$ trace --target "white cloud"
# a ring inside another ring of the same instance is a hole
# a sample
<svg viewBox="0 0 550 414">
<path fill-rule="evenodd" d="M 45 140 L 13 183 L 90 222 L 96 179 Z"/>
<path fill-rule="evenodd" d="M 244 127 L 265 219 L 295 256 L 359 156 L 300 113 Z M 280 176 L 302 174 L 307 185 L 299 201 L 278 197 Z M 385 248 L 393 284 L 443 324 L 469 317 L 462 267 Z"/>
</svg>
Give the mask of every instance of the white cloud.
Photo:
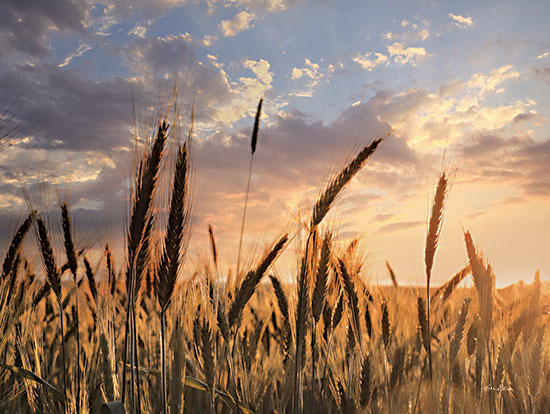
<svg viewBox="0 0 550 414">
<path fill-rule="evenodd" d="M 390 31 L 382 34 L 382 40 L 390 42 L 399 42 L 405 45 L 409 45 L 426 40 L 430 35 L 430 24 L 428 20 L 424 19 L 421 22 L 413 23 L 407 20 L 404 20 L 400 23 L 402 30 L 398 33 Z"/>
<path fill-rule="evenodd" d="M 374 53 L 375 58 L 370 58 L 373 54 L 370 52 L 366 52 L 364 55 L 359 54 L 353 58 L 353 61 L 361 65 L 363 69 L 371 71 L 377 66 L 388 62 L 388 57 L 383 54 L 378 52 Z"/>
<path fill-rule="evenodd" d="M 474 23 L 471 17 L 465 17 L 460 15 L 456 15 L 452 13 L 449 13 L 448 16 L 453 20 L 455 25 L 459 28 L 463 29 L 474 26 Z"/>
<path fill-rule="evenodd" d="M 144 39 L 148 30 L 148 27 L 145 26 L 140 24 L 141 23 L 136 23 L 136 25 L 127 33 L 130 35 L 134 35 L 140 38 Z"/>
<path fill-rule="evenodd" d="M 295 67 L 293 68 L 291 78 L 294 79 L 299 79 L 304 76 L 308 77 L 313 80 L 317 80 L 323 76 L 319 72 L 319 65 L 310 61 L 312 60 L 305 58 L 305 67 L 301 68 Z"/>
<path fill-rule="evenodd" d="M 218 39 L 219 38 L 215 35 L 205 35 L 204 37 L 199 40 L 199 42 L 202 46 L 207 47 L 211 45 L 214 41 Z"/>
<path fill-rule="evenodd" d="M 404 65 L 408 63 L 413 66 L 417 66 L 416 65 L 417 58 L 427 56 L 427 53 L 425 49 L 421 47 L 405 47 L 401 42 L 395 42 L 386 48 L 395 62 L 401 65 Z"/>
<path fill-rule="evenodd" d="M 488 74 L 476 73 L 472 75 L 468 83 L 468 87 L 480 89 L 481 94 L 496 91 L 497 93 L 505 91 L 501 88 L 497 89 L 497 86 L 509 79 L 514 79 L 519 77 L 519 72 L 516 71 L 512 65 L 505 65 L 495 69 Z"/>
<path fill-rule="evenodd" d="M 219 26 L 225 37 L 234 36 L 239 33 L 252 27 L 251 23 L 256 19 L 255 15 L 246 11 L 242 11 L 237 14 L 230 20 L 225 20 L 221 22 Z"/>
<path fill-rule="evenodd" d="M 261 59 L 257 61 L 251 60 L 247 60 L 242 63 L 243 67 L 250 70 L 255 76 L 253 77 L 240 77 L 237 81 L 229 83 L 229 88 L 233 98 L 226 104 L 216 107 L 216 113 L 214 116 L 214 120 L 225 125 L 231 124 L 248 115 L 253 115 L 258 102 L 272 86 L 273 74 L 270 70 L 270 64 L 267 60 Z"/>
<path fill-rule="evenodd" d="M 465 83 L 457 79 L 448 83 L 441 85 L 439 89 L 439 94 L 440 98 L 445 98 L 456 95 L 457 94 L 463 91 L 464 87 L 465 87 Z"/>
<path fill-rule="evenodd" d="M 91 45 L 85 44 L 81 44 L 75 52 L 70 54 L 65 58 L 63 62 L 58 65 L 58 67 L 64 67 L 68 65 L 73 59 L 81 56 L 88 51 L 92 49 Z"/>
<path fill-rule="evenodd" d="M 259 82 L 266 86 L 270 87 L 273 79 L 273 73 L 269 71 L 270 65 L 268 61 L 261 59 L 259 61 L 247 60 L 243 63 L 243 67 L 250 69 L 256 76 Z"/>
<path fill-rule="evenodd" d="M 537 55 L 537 59 L 543 59 L 547 57 L 550 57 L 550 51 L 549 53 L 548 51 L 543 53 L 538 56 Z"/>
<path fill-rule="evenodd" d="M 313 62 L 309 59 L 304 59 L 305 66 L 300 68 L 298 67 L 293 67 L 291 75 L 291 79 L 295 80 L 303 78 L 308 78 L 309 80 L 304 90 L 294 91 L 293 96 L 310 97 L 313 95 L 313 91 L 315 87 L 319 84 L 320 80 L 324 78 L 326 74 L 321 69 L 319 64 Z M 334 65 L 328 65 L 327 70 L 328 75 L 334 72 Z"/>
</svg>

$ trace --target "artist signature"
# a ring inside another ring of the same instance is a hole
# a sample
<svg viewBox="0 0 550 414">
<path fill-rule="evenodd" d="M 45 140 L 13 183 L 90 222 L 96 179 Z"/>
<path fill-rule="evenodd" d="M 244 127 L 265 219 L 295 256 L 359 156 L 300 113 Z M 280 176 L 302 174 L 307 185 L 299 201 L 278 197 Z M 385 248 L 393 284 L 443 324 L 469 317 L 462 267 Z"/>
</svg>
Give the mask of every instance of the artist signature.
<svg viewBox="0 0 550 414">
<path fill-rule="evenodd" d="M 509 386 L 501 384 L 497 387 L 491 386 L 491 385 L 484 387 L 484 391 L 488 392 L 493 391 L 495 392 L 512 391 L 512 388 Z"/>
</svg>

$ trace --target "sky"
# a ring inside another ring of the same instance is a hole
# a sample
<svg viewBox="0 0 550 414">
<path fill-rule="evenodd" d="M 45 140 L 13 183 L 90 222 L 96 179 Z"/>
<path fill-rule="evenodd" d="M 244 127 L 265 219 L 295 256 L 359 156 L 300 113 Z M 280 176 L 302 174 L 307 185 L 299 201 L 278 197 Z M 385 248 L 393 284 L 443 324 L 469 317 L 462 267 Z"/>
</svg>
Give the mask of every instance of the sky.
<svg viewBox="0 0 550 414">
<path fill-rule="evenodd" d="M 194 265 L 208 258 L 208 224 L 213 225 L 223 272 L 235 265 L 250 156 L 250 137 L 256 105 L 262 96 L 264 102 L 258 146 L 255 156 L 243 247 L 244 263 L 250 264 L 261 250 L 286 230 L 293 236 L 307 219 L 321 186 L 362 147 L 391 127 L 395 130 L 341 196 L 326 222 L 336 233 L 340 250 L 357 237 L 365 258 L 365 275 L 372 283 L 389 283 L 385 264 L 388 260 L 401 284 L 425 284 L 424 247 L 430 206 L 439 174 L 444 170 L 452 176 L 443 227 L 431 283 L 443 283 L 467 263 L 462 230 L 468 230 L 494 269 L 498 286 L 531 279 L 539 268 L 542 280 L 550 280 L 550 77 L 550 4 L 546 1 L 456 1 L 246 0 L 104 0 L 3 0 L 0 7 L 0 136 L 9 133 L 0 146 L 0 245 L 5 246 L 30 205 L 49 215 L 52 227 L 60 226 L 55 207 L 67 198 L 73 212 L 77 244 L 97 255 L 108 241 L 121 263 L 133 162 L 136 157 L 135 134 L 146 136 L 177 80 L 182 139 L 195 101 L 193 152 L 193 229 L 187 260 Z M 297 267 L 295 242 L 273 270 L 290 279 Z"/>
</svg>

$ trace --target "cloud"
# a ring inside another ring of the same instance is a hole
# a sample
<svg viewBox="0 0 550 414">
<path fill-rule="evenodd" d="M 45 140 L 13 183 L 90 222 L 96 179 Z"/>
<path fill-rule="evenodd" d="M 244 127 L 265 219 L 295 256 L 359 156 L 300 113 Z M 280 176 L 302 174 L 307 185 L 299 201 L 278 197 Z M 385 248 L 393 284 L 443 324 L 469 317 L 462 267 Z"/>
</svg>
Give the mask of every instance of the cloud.
<svg viewBox="0 0 550 414">
<path fill-rule="evenodd" d="M 140 39 L 136 39 L 127 44 L 123 50 L 125 58 L 135 71 L 141 73 L 151 72 L 156 74 L 177 72 L 186 68 L 192 68 L 198 61 L 190 35 L 186 33 L 177 35 L 169 35 L 162 37 L 148 37 Z"/>
<path fill-rule="evenodd" d="M 304 62 L 306 66 L 302 68 L 294 67 L 292 71 L 291 78 L 294 79 L 299 79 L 304 76 L 308 77 L 314 81 L 318 81 L 322 76 L 319 72 L 319 64 L 313 63 L 312 64 L 311 60 L 306 58 Z"/>
<path fill-rule="evenodd" d="M 291 79 L 296 80 L 304 78 L 308 78 L 309 80 L 305 88 L 297 90 L 291 93 L 293 96 L 306 97 L 312 97 L 315 89 L 321 80 L 321 79 L 325 78 L 326 73 L 330 74 L 334 73 L 334 66 L 330 64 L 327 68 L 327 72 L 321 69 L 319 64 L 313 62 L 307 58 L 304 61 L 305 67 L 293 67 L 291 74 Z"/>
<path fill-rule="evenodd" d="M 163 15 L 173 8 L 180 7 L 186 4 L 189 0 L 103 0 L 94 6 L 99 7 L 103 6 L 103 16 L 97 18 L 97 21 L 92 21 L 92 24 L 96 25 L 102 21 L 110 21 L 112 25 L 136 15 L 147 18 L 157 18 Z"/>
<path fill-rule="evenodd" d="M 546 82 L 550 82 L 550 65 L 546 65 L 546 66 L 537 67 L 531 69 L 536 79 Z"/>
<path fill-rule="evenodd" d="M 521 189 L 526 196 L 550 198 L 550 139 L 537 141 L 526 135 L 518 135 L 510 137 L 503 136 L 496 130 L 494 134 L 479 133 L 469 136 L 465 143 L 459 147 L 463 156 L 463 168 L 469 171 L 469 178 L 487 181 L 501 182 L 505 181 Z"/>
<path fill-rule="evenodd" d="M 143 25 L 138 22 L 135 25 L 128 33 L 128 34 L 136 36 L 140 38 L 145 38 L 148 30 L 148 26 Z"/>
<path fill-rule="evenodd" d="M 382 40 L 390 42 L 399 42 L 405 45 L 408 45 L 424 41 L 430 36 L 430 24 L 428 20 L 424 19 L 420 22 L 414 24 L 407 20 L 402 20 L 400 25 L 402 29 L 399 33 L 389 31 L 383 34 L 382 35 Z"/>
<path fill-rule="evenodd" d="M 81 44 L 75 52 L 70 54 L 65 58 L 63 62 L 58 65 L 60 67 L 64 67 L 68 65 L 74 58 L 82 56 L 82 55 L 93 48 L 90 45 L 86 44 Z"/>
<path fill-rule="evenodd" d="M 427 56 L 427 53 L 425 49 L 421 47 L 404 47 L 403 43 L 396 42 L 387 47 L 388 52 L 393 59 L 393 61 L 401 65 L 404 65 L 408 63 L 415 67 L 418 59 Z"/>
<path fill-rule="evenodd" d="M 363 55 L 359 54 L 353 58 L 353 61 L 361 65 L 362 68 L 368 71 L 371 71 L 377 66 L 388 62 L 388 57 L 383 54 L 378 52 L 374 53 L 375 59 L 369 59 L 370 55 L 371 57 L 373 53 L 367 52 Z"/>
<path fill-rule="evenodd" d="M 238 8 L 244 8 L 252 10 L 273 12 L 278 11 L 284 10 L 290 5 L 297 4 L 300 0 L 208 0 L 208 5 L 209 3 L 211 9 L 215 4 L 222 3 L 226 8 L 228 4 L 229 5 L 233 5 Z"/>
<path fill-rule="evenodd" d="M 439 96 L 442 98 L 446 98 L 450 96 L 456 95 L 464 90 L 466 84 L 459 80 L 457 79 L 443 85 L 439 88 Z"/>
<path fill-rule="evenodd" d="M 479 73 L 473 74 L 468 82 L 468 87 L 471 88 L 479 89 L 481 94 L 485 94 L 492 91 L 501 92 L 505 90 L 501 88 L 497 89 L 500 84 L 508 80 L 519 78 L 519 72 L 515 70 L 512 65 L 504 65 L 493 70 L 488 74 Z"/>
<path fill-rule="evenodd" d="M 390 214 L 382 213 L 377 215 L 371 220 L 376 221 L 378 221 L 383 222 L 381 221 L 386 221 L 396 216 L 394 215 L 396 214 Z"/>
<path fill-rule="evenodd" d="M 44 57 L 50 55 L 50 47 L 47 35 L 52 29 L 63 31 L 72 31 L 83 36 L 88 35 L 84 25 L 87 14 L 87 3 L 83 0 L 53 0 L 46 2 L 39 0 L 20 1 L 16 0 L 8 0 L 0 3 L 0 56 L 14 51 L 34 57 Z"/>
<path fill-rule="evenodd" d="M 412 229 L 423 225 L 425 223 L 422 221 L 407 221 L 403 222 L 398 222 L 390 223 L 379 228 L 377 232 L 378 234 L 390 233 L 399 231 Z"/>
<path fill-rule="evenodd" d="M 178 76 L 178 83 L 196 91 L 195 121 L 198 133 L 208 134 L 221 127 L 231 128 L 232 124 L 255 110 L 258 101 L 271 87 L 273 77 L 269 62 L 264 59 L 257 60 L 247 59 L 241 63 L 243 69 L 251 72 L 254 76 L 242 76 L 233 81 L 225 71 L 224 66 L 214 55 L 207 55 L 207 62 L 201 62 L 195 50 L 195 45 L 201 42 L 192 40 L 188 33 L 176 36 L 148 37 L 131 41 L 124 50 L 125 59 L 134 72 L 150 84 L 159 83 L 159 80 L 174 80 L 173 76 Z"/>
<path fill-rule="evenodd" d="M 230 20 L 224 20 L 219 24 L 220 29 L 226 37 L 238 35 L 237 34 L 252 27 L 252 23 L 256 18 L 254 14 L 244 11 L 242 11 L 237 14 Z"/>
<path fill-rule="evenodd" d="M 524 112 L 517 115 L 513 118 L 513 122 L 517 124 L 520 123 L 533 123 L 538 126 L 541 125 L 545 118 L 544 116 L 538 113 L 534 112 Z"/>
<path fill-rule="evenodd" d="M 465 17 L 460 15 L 456 15 L 452 13 L 447 14 L 454 22 L 455 26 L 461 29 L 465 29 L 469 27 L 473 27 L 474 25 L 473 19 L 470 17 Z"/>
<path fill-rule="evenodd" d="M 56 65 L 39 64 L 32 66 L 17 66 L 11 69 L 0 69 L 0 87 L 6 96 L 0 99 L 0 105 L 5 106 L 13 96 L 19 96 L 23 90 L 25 93 L 21 99 L 22 111 L 16 115 L 22 119 L 36 119 L 38 132 L 33 135 L 32 140 L 20 144 L 27 148 L 50 148 L 80 150 L 103 150 L 107 152 L 114 146 L 121 145 L 129 136 L 120 135 L 120 128 L 131 124 L 131 98 L 132 84 L 127 80 L 115 76 L 100 80 L 85 78 L 69 67 L 60 68 Z M 140 84 L 134 83 L 133 87 L 139 89 Z"/>
<path fill-rule="evenodd" d="M 242 67 L 252 72 L 255 77 L 248 77 L 242 76 L 236 81 L 228 83 L 228 93 L 230 97 L 228 100 L 212 104 L 212 108 L 214 109 L 213 120 L 226 126 L 230 125 L 248 115 L 254 114 L 258 101 L 272 88 L 273 74 L 270 70 L 270 64 L 267 60 L 261 59 L 257 61 L 249 59 L 242 62 Z M 265 107 L 264 105 L 264 119 L 265 117 Z"/>
</svg>

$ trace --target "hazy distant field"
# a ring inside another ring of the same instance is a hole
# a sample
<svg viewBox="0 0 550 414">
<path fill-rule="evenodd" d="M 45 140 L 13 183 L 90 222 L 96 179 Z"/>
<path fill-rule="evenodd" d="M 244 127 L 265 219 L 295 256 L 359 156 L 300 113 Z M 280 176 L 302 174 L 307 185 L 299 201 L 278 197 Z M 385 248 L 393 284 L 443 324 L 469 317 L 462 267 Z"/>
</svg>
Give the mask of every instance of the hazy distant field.
<svg viewBox="0 0 550 414">
<path fill-rule="evenodd" d="M 429 290 L 399 286 L 399 278 L 387 264 L 394 286 L 374 286 L 364 282 L 365 257 L 354 240 L 339 243 L 324 218 L 343 190 L 388 136 L 378 137 L 360 151 L 352 161 L 323 185 L 306 225 L 274 240 L 248 269 L 237 263 L 228 274 L 220 272 L 214 232 L 210 229 L 210 257 L 200 259 L 184 254 L 190 237 L 189 138 L 183 140 L 175 154 L 164 149 L 172 131 L 170 124 L 159 123 L 149 148 L 144 151 L 136 171 L 123 268 L 115 269 L 111 251 L 106 245 L 104 260 L 90 264 L 86 251 L 74 247 L 69 207 L 60 206 L 64 252 L 53 252 L 50 230 L 42 212 L 29 212 L 4 255 L 0 296 L 0 412 L 34 413 L 122 412 L 120 401 L 125 401 L 126 412 L 163 413 L 239 412 L 244 413 L 550 413 L 550 367 L 548 339 L 549 293 L 536 274 L 533 283 L 496 290 L 494 272 L 466 229 L 463 255 L 467 264 L 443 286 L 430 286 L 431 272 L 442 227 L 448 183 L 445 171 L 435 186 L 425 247 L 426 280 Z M 298 269 L 291 282 L 270 270 L 280 253 L 296 240 L 302 240 Z M 159 166 L 166 157 L 172 160 L 168 212 L 157 207 Z M 261 110 L 259 105 L 251 145 L 254 154 Z M 32 269 L 25 258 L 40 256 L 44 266 Z M 182 263 L 193 263 L 194 274 L 181 276 Z M 28 250 L 20 248 L 25 237 L 36 239 Z M 462 288 L 462 280 L 473 278 L 473 288 Z M 154 230 L 159 222 L 166 223 L 160 234 Z"/>
</svg>

